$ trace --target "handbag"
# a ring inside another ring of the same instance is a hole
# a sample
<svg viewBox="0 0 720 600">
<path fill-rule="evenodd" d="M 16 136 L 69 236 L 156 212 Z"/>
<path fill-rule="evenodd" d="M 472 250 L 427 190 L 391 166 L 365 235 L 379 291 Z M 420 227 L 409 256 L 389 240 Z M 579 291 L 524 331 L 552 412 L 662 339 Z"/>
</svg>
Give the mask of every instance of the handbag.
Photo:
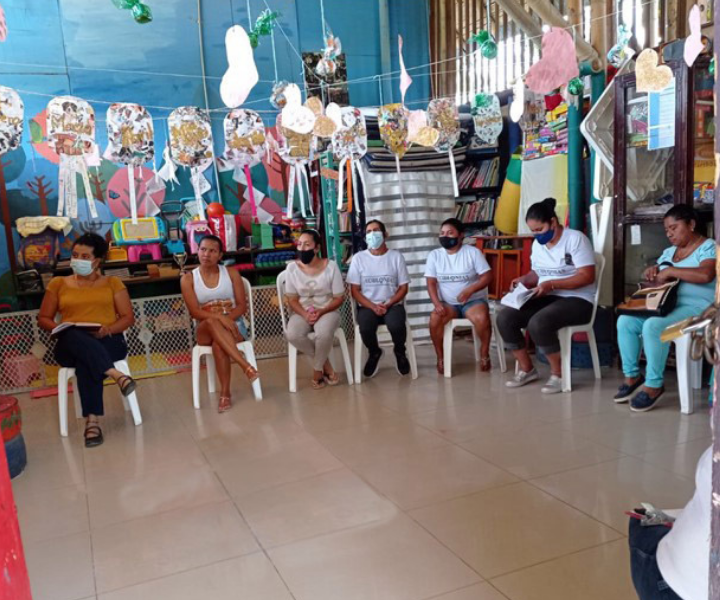
<svg viewBox="0 0 720 600">
<path fill-rule="evenodd" d="M 639 284 L 639 289 L 630 296 L 622 303 L 617 306 L 616 311 L 618 315 L 625 315 L 645 317 L 658 317 L 665 316 L 671 312 L 675 307 L 677 302 L 677 297 L 680 281 L 675 280 L 659 285 L 652 283 Z"/>
</svg>

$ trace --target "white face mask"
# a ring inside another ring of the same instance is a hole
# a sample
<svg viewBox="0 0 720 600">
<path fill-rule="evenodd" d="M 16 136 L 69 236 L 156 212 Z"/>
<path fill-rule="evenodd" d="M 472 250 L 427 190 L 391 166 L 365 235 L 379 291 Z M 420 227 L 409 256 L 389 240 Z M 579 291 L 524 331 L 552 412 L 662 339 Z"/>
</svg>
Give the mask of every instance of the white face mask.
<svg viewBox="0 0 720 600">
<path fill-rule="evenodd" d="M 76 275 L 83 276 L 89 276 L 94 270 L 93 265 L 93 261 L 89 260 L 82 259 L 78 259 L 72 258 L 70 264 L 71 268 Z"/>
<path fill-rule="evenodd" d="M 378 231 L 373 231 L 366 233 L 365 239 L 368 249 L 373 250 L 379 249 L 383 245 L 384 241 L 384 236 L 382 232 Z"/>
</svg>

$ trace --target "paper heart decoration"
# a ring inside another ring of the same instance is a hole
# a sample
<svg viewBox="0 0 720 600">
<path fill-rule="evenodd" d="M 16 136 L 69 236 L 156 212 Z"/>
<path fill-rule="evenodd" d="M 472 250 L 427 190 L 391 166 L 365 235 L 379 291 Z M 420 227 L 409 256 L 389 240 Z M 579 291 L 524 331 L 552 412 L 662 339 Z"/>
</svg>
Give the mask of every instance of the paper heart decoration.
<svg viewBox="0 0 720 600">
<path fill-rule="evenodd" d="M 658 66 L 659 58 L 657 53 L 651 49 L 646 49 L 641 52 L 636 61 L 636 88 L 638 92 L 658 92 L 663 90 L 669 86 L 673 79 L 673 73 L 671 69 L 664 65 Z"/>
<path fill-rule="evenodd" d="M 305 106 L 292 105 L 288 103 L 282 111 L 282 123 L 284 128 L 300 134 L 308 134 L 312 132 L 316 121 L 316 116 L 314 112 Z"/>
<path fill-rule="evenodd" d="M 525 77 L 525 83 L 530 90 L 536 93 L 546 95 L 564 85 L 572 79 L 579 76 L 579 71 L 575 49 L 575 43 L 569 32 L 561 28 L 552 28 L 542 37 L 542 57 L 538 62 L 531 66 Z"/>
<path fill-rule="evenodd" d="M 692 67 L 695 61 L 703 50 L 705 45 L 702 40 L 701 25 L 700 19 L 701 15 L 699 5 L 694 5 L 691 9 L 689 14 L 688 21 L 690 29 L 690 36 L 685 40 L 684 51 L 684 59 L 688 67 Z"/>
<path fill-rule="evenodd" d="M 323 138 L 330 138 L 337 129 L 337 125 L 332 119 L 325 115 L 319 115 L 316 119 L 313 129 L 313 133 L 318 137 Z"/>
<path fill-rule="evenodd" d="M 19 147 L 22 138 L 23 130 L 24 104 L 15 90 L 5 87 L 0 87 L 0 155 L 4 154 Z"/>
<path fill-rule="evenodd" d="M 146 109 L 142 105 L 126 103 L 114 103 L 108 108 L 106 120 L 108 137 L 108 146 L 104 156 L 110 161 L 139 166 L 146 162 L 153 160 L 155 152 L 154 145 L 154 130 L 152 118 Z"/>
<path fill-rule="evenodd" d="M 428 126 L 423 126 L 417 133 L 413 139 L 412 142 L 423 147 L 434 148 L 437 144 L 440 137 L 440 132 L 435 128 Z"/>
<path fill-rule="evenodd" d="M 512 121 L 517 123 L 521 119 L 525 109 L 525 85 L 522 78 L 518 78 L 513 86 L 513 99 L 509 111 Z"/>
<path fill-rule="evenodd" d="M 225 41 L 228 64 L 228 69 L 222 79 L 220 86 L 220 95 L 225 105 L 230 108 L 235 108 L 241 105 L 246 100 L 254 86 L 258 83 L 259 77 L 250 40 L 244 29 L 240 25 L 236 25 L 227 30 Z"/>
</svg>

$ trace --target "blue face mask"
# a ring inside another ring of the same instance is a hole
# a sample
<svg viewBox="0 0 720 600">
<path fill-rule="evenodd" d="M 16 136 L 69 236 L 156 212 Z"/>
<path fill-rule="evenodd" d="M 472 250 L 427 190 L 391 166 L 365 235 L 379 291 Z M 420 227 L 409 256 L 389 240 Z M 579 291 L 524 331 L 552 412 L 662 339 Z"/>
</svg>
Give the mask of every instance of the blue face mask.
<svg viewBox="0 0 720 600">
<path fill-rule="evenodd" d="M 534 238 L 539 244 L 544 245 L 548 243 L 554 238 L 555 231 L 552 227 L 547 231 L 539 234 L 535 234 Z"/>
<path fill-rule="evenodd" d="M 378 231 L 372 231 L 367 233 L 366 234 L 365 239 L 368 249 L 372 250 L 376 250 L 380 248 L 384 242 L 384 236 L 382 232 Z"/>
<path fill-rule="evenodd" d="M 76 275 L 83 276 L 89 276 L 94 270 L 93 265 L 93 261 L 89 260 L 81 259 L 77 259 L 73 258 L 70 262 L 71 268 Z"/>
</svg>

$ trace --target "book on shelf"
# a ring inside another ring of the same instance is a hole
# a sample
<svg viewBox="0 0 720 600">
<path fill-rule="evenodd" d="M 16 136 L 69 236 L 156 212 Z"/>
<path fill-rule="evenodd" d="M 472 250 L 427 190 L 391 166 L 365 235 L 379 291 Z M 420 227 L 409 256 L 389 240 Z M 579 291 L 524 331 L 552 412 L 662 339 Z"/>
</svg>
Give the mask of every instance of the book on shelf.
<svg viewBox="0 0 720 600">
<path fill-rule="evenodd" d="M 497 198 L 490 196 L 483 197 L 473 201 L 458 203 L 456 210 L 455 217 L 464 223 L 473 223 L 489 221 L 493 221 Z"/>
<path fill-rule="evenodd" d="M 474 164 L 467 165 L 458 177 L 458 186 L 462 189 L 472 189 L 494 187 L 499 184 L 499 178 L 500 160 L 498 156 L 493 158 L 480 161 Z"/>
</svg>

